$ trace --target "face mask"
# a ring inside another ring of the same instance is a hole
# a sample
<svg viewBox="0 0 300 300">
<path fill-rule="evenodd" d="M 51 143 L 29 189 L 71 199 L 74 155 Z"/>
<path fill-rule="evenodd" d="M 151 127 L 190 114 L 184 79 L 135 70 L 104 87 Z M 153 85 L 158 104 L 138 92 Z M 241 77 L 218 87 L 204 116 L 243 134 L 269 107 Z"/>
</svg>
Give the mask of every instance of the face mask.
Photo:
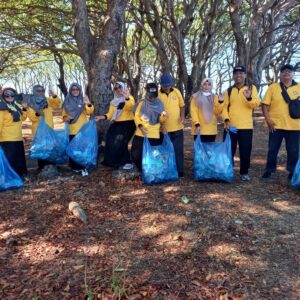
<svg viewBox="0 0 300 300">
<path fill-rule="evenodd" d="M 203 92 L 203 95 L 206 96 L 210 96 L 212 94 L 209 92 Z"/>
</svg>

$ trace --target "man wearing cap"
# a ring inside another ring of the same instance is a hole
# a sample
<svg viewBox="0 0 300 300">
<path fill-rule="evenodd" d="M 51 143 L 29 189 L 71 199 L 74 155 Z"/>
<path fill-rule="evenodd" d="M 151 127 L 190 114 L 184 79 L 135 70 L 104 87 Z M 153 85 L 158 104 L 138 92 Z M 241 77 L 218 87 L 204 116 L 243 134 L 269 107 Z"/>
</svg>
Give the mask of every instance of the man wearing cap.
<svg viewBox="0 0 300 300">
<path fill-rule="evenodd" d="M 163 73 L 160 79 L 161 88 L 158 95 L 159 99 L 163 102 L 165 108 L 168 115 L 168 117 L 164 123 L 165 130 L 167 131 L 170 138 L 173 144 L 175 152 L 177 168 L 179 176 L 182 177 L 184 176 L 184 149 L 183 145 L 184 141 L 183 130 L 184 126 L 183 124 L 185 117 L 185 104 L 182 96 L 179 90 L 174 87 L 174 82 L 172 76 L 168 73 Z"/>
<path fill-rule="evenodd" d="M 225 93 L 224 98 L 224 105 L 222 115 L 225 126 L 224 138 L 231 127 L 236 127 L 238 130 L 237 135 L 230 132 L 232 147 L 232 155 L 234 156 L 237 148 L 237 144 L 239 145 L 240 163 L 240 176 L 242 181 L 249 181 L 250 179 L 248 172 L 250 167 L 250 161 L 252 148 L 253 126 L 253 109 L 259 106 L 260 104 L 256 87 L 252 85 L 246 85 L 246 69 L 242 66 L 236 66 L 233 70 L 233 75 L 234 85 L 229 88 Z"/>
<path fill-rule="evenodd" d="M 167 116 L 164 106 L 162 102 L 158 97 L 158 86 L 154 83 L 148 83 L 146 87 L 146 96 L 144 100 L 138 102 L 134 108 L 134 119 L 136 126 L 136 130 L 134 138 L 132 142 L 131 154 L 132 160 L 135 164 L 139 170 L 142 170 L 142 161 L 143 147 L 144 137 L 148 137 L 149 142 L 151 146 L 156 146 L 161 144 L 160 134 L 160 130 L 163 122 L 166 120 Z"/>
<path fill-rule="evenodd" d="M 291 178 L 298 159 L 299 153 L 300 118 L 292 118 L 290 114 L 288 101 L 300 100 L 300 84 L 298 84 L 293 80 L 294 74 L 294 67 L 289 64 L 281 66 L 280 73 L 280 83 L 274 83 L 270 85 L 266 93 L 262 102 L 262 109 L 265 119 L 266 124 L 269 130 L 269 141 L 266 168 L 262 178 L 267 179 L 271 178 L 271 174 L 276 172 L 277 158 L 280 147 L 283 139 L 285 139 L 287 154 L 287 169 L 289 172 L 289 180 Z M 285 97 L 289 97 L 289 99 L 285 100 Z"/>
</svg>

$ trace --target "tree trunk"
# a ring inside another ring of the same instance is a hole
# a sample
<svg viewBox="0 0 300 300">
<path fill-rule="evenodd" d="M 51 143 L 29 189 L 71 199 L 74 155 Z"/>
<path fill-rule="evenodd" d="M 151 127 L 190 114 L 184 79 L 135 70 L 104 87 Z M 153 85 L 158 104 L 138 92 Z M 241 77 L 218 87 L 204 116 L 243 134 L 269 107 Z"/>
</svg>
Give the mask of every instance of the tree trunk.
<svg viewBox="0 0 300 300">
<path fill-rule="evenodd" d="M 107 112 L 113 95 L 111 87 L 111 80 L 113 69 L 117 54 L 119 53 L 121 41 L 121 34 L 124 21 L 125 8 L 127 3 L 125 0 L 115 0 L 107 1 L 107 10 L 100 35 L 96 36 L 92 35 L 89 25 L 87 7 L 85 0 L 73 0 L 72 3 L 74 28 L 75 30 L 75 37 L 81 58 L 83 59 L 84 65 L 88 75 L 88 93 L 92 102 L 95 106 L 95 114 L 103 114 Z M 102 128 L 107 126 L 103 125 Z"/>
</svg>

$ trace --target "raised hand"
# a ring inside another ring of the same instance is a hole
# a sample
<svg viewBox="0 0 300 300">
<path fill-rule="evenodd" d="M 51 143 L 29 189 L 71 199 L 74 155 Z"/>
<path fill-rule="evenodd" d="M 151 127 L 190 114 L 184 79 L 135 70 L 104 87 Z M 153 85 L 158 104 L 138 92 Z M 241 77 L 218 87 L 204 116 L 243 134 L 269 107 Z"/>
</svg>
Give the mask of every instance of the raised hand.
<svg viewBox="0 0 300 300">
<path fill-rule="evenodd" d="M 251 98 L 252 91 L 252 87 L 248 87 L 248 89 L 244 91 L 243 92 L 244 96 L 248 99 Z"/>
</svg>

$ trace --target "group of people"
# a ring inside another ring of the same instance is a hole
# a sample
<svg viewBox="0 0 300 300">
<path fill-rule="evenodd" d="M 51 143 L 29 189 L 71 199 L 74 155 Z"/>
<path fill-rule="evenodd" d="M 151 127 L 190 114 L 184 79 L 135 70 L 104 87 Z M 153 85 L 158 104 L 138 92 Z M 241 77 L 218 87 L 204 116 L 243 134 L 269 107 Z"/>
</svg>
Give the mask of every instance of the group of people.
<svg viewBox="0 0 300 300">
<path fill-rule="evenodd" d="M 217 134 L 217 122 L 220 114 L 224 122 L 224 138 L 230 133 L 232 149 L 232 156 L 234 156 L 238 145 L 240 157 L 240 178 L 244 181 L 250 181 L 249 171 L 253 136 L 253 110 L 261 106 L 269 132 L 269 141 L 266 168 L 262 178 L 269 179 L 276 170 L 277 157 L 283 139 L 285 139 L 287 154 L 287 169 L 291 179 L 297 162 L 299 154 L 300 116 L 294 114 L 291 107 L 300 99 L 300 85 L 293 80 L 295 70 L 292 65 L 282 65 L 280 72 L 280 83 L 274 83 L 269 86 L 264 98 L 260 100 L 255 86 L 246 84 L 246 69 L 242 66 L 236 66 L 233 70 L 233 76 L 234 84 L 221 95 L 217 95 L 212 92 L 213 82 L 210 78 L 203 79 L 199 90 L 190 97 L 190 111 L 194 140 L 199 133 L 202 143 L 215 142 Z M 96 121 L 107 120 L 111 121 L 107 134 L 103 164 L 113 168 L 131 169 L 134 163 L 138 169 L 142 171 L 143 143 L 146 136 L 152 146 L 161 145 L 163 135 L 168 134 L 173 144 L 179 177 L 184 177 L 184 137 L 185 103 L 179 90 L 174 87 L 174 81 L 170 74 L 164 72 L 160 79 L 160 87 L 154 83 L 147 83 L 145 99 L 135 102 L 123 81 L 116 81 L 114 85 L 114 96 L 106 114 L 94 117 Z M 81 86 L 74 82 L 70 87 L 68 94 L 62 104 L 60 98 L 51 90 L 49 99 L 45 95 L 45 89 L 39 85 L 35 86 L 31 95 L 19 94 L 13 88 L 5 88 L 0 99 L 0 145 L 3 149 L 13 169 L 21 176 L 25 176 L 27 172 L 22 134 L 22 122 L 28 117 L 32 123 L 32 130 L 33 136 L 43 115 L 47 124 L 53 129 L 53 108 L 62 106 L 62 120 L 70 124 L 69 128 L 70 140 L 76 135 L 94 112 L 94 107 L 83 93 Z M 79 172 L 86 175 L 86 170 L 75 162 L 70 159 L 69 164 L 74 172 Z M 37 165 L 41 169 L 50 162 L 40 160 Z M 234 126 L 238 133 L 232 133 L 229 129 Z M 128 145 L 132 139 L 131 154 Z"/>
</svg>

